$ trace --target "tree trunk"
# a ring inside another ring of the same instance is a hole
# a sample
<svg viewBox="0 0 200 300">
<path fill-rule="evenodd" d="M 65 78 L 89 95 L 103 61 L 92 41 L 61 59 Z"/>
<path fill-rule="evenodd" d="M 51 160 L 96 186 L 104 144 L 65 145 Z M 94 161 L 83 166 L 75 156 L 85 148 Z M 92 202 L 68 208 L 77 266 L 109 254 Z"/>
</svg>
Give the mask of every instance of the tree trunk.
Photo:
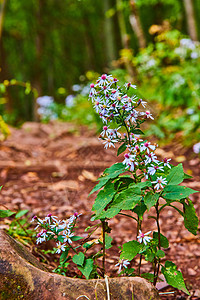
<svg viewBox="0 0 200 300">
<path fill-rule="evenodd" d="M 37 30 L 35 42 L 36 52 L 36 59 L 33 77 L 33 83 L 34 89 L 35 87 L 40 97 L 42 94 L 41 75 L 42 71 L 41 69 L 41 65 L 43 50 L 44 37 L 43 30 L 43 26 L 42 21 L 43 17 L 44 5 L 45 5 L 44 0 L 38 0 L 38 3 L 36 15 Z M 38 107 L 38 106 L 36 102 L 36 98 L 33 101 L 33 120 L 38 122 L 39 118 L 37 111 Z"/>
<path fill-rule="evenodd" d="M 6 0 L 1 0 L 0 3 L 0 40 L 2 36 L 3 25 L 3 21 L 5 13 L 5 10 Z"/>
<path fill-rule="evenodd" d="M 141 48 L 145 48 L 146 46 L 146 41 L 143 30 L 141 24 L 140 19 L 136 5 L 134 0 L 130 0 L 130 3 L 131 13 L 129 17 L 129 20 L 133 30 L 135 33 L 138 39 L 139 47 Z"/>
<path fill-rule="evenodd" d="M 129 37 L 126 30 L 126 26 L 123 13 L 122 10 L 122 0 L 116 0 L 117 11 L 119 27 L 120 30 L 121 42 L 124 49 L 129 49 Z M 134 69 L 129 60 L 128 59 L 124 61 L 125 65 L 125 66 L 128 73 L 131 78 L 135 78 L 135 74 Z"/>
<path fill-rule="evenodd" d="M 184 0 L 185 9 L 187 21 L 188 32 L 192 40 L 197 41 L 198 39 L 197 31 L 195 22 L 195 18 L 193 4 L 192 0 Z"/>
<path fill-rule="evenodd" d="M 108 64 L 110 67 L 112 60 L 114 60 L 116 58 L 115 45 L 114 40 L 113 27 L 113 23 L 111 18 L 106 16 L 106 12 L 110 9 L 110 1 L 108 0 L 104 0 L 103 3 L 105 17 L 104 24 L 105 39 L 106 47 L 106 55 Z"/>
<path fill-rule="evenodd" d="M 8 68 L 6 61 L 6 52 L 4 48 L 3 41 L 3 37 L 2 39 L 3 33 L 3 22 L 5 14 L 5 9 L 7 1 L 6 0 L 2 0 L 1 2 L 0 0 L 0 82 L 2 82 L 9 79 Z M 11 114 L 13 109 L 13 105 L 10 93 L 9 94 L 8 88 L 5 95 L 6 101 L 6 106 L 5 104 L 6 110 L 7 112 Z"/>
</svg>

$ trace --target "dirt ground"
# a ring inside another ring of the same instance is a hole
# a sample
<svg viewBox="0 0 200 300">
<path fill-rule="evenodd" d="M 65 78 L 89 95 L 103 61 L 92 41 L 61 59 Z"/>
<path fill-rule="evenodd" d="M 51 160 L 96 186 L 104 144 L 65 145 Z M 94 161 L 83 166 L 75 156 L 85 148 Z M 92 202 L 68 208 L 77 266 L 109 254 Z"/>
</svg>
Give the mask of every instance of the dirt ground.
<svg viewBox="0 0 200 300">
<path fill-rule="evenodd" d="M 78 234 L 87 236 L 83 229 L 90 225 L 91 210 L 95 195 L 88 198 L 89 193 L 95 184 L 96 180 L 105 169 L 123 158 L 117 158 L 115 149 L 106 150 L 92 131 L 82 127 L 77 129 L 74 125 L 63 123 L 40 124 L 36 123 L 25 123 L 21 129 L 11 129 L 12 133 L 10 137 L 0 145 L 0 184 L 4 186 L 0 194 L 0 208 L 6 207 L 11 210 L 28 209 L 30 213 L 30 219 L 34 214 L 44 218 L 50 212 L 62 219 L 68 217 L 76 211 L 81 214 L 79 222 Z M 174 209 L 166 208 L 161 216 L 161 231 L 170 241 L 170 246 L 166 251 L 166 259 L 174 262 L 182 272 L 187 286 L 192 296 L 188 297 L 184 294 L 170 287 L 164 282 L 158 283 L 159 292 L 164 293 L 168 291 L 175 291 L 172 295 L 163 294 L 161 299 L 200 299 L 200 241 L 199 236 L 194 236 L 184 228 L 183 219 Z M 161 158 L 172 158 L 173 164 L 183 163 L 184 171 L 194 177 L 184 182 L 186 186 L 200 191 L 200 158 L 193 153 L 191 149 L 185 149 L 178 142 L 173 144 L 157 150 L 157 155 Z M 122 216 L 113 218 L 109 223 L 112 228 L 113 248 L 107 251 L 107 275 L 112 276 L 117 276 L 117 270 L 115 266 L 119 257 L 119 245 L 136 237 L 136 227 L 134 222 Z M 145 216 L 143 226 L 144 232 L 156 229 L 153 219 L 149 219 Z M 200 194 L 196 193 L 190 197 L 195 205 L 198 216 L 200 216 Z M 149 266 L 145 261 L 142 265 L 142 272 L 149 271 Z M 136 257 L 133 267 L 137 266 L 139 261 Z M 0 228 L 8 226 L 1 221 Z M 98 232 L 93 237 L 98 238 Z"/>
</svg>

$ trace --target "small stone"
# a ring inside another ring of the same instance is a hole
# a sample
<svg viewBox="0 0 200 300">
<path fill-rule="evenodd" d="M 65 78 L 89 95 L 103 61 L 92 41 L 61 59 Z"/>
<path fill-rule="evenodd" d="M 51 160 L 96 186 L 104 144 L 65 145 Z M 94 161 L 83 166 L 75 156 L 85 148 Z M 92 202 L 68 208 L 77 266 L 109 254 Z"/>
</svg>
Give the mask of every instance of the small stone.
<svg viewBox="0 0 200 300">
<path fill-rule="evenodd" d="M 197 273 L 194 269 L 190 268 L 188 268 L 188 274 L 191 276 L 195 276 Z"/>
</svg>

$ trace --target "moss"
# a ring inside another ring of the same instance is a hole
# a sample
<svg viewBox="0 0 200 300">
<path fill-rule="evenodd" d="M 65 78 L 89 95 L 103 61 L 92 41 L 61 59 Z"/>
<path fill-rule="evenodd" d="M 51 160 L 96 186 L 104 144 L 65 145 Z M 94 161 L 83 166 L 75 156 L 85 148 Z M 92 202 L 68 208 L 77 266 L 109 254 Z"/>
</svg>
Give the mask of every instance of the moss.
<svg viewBox="0 0 200 300">
<path fill-rule="evenodd" d="M 11 274 L 8 275 L 10 276 L 6 276 L 1 280 L 0 289 L 0 299 L 3 300 L 11 300 L 9 299 L 15 300 L 22 299 L 26 298 L 26 294 L 27 296 L 29 292 L 29 287 L 27 286 L 27 282 L 25 281 L 23 276 L 19 275 Z"/>
</svg>

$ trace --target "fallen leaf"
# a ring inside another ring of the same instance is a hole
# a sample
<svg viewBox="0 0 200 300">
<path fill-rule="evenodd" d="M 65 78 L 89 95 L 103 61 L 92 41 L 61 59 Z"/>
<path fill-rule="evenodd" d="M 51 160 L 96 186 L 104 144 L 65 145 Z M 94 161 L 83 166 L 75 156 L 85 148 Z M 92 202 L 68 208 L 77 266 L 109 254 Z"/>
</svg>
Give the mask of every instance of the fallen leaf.
<svg viewBox="0 0 200 300">
<path fill-rule="evenodd" d="M 51 190 L 56 191 L 69 189 L 70 190 L 78 190 L 79 186 L 77 181 L 73 180 L 62 180 L 64 181 L 60 181 L 56 183 L 51 184 L 48 188 Z"/>
<path fill-rule="evenodd" d="M 184 156 L 177 156 L 175 159 L 176 161 L 180 163 L 185 161 L 186 159 L 186 157 Z"/>
<path fill-rule="evenodd" d="M 86 170 L 83 170 L 82 173 L 83 177 L 85 177 L 85 178 L 94 182 L 98 179 L 97 178 L 93 173 Z"/>
</svg>

